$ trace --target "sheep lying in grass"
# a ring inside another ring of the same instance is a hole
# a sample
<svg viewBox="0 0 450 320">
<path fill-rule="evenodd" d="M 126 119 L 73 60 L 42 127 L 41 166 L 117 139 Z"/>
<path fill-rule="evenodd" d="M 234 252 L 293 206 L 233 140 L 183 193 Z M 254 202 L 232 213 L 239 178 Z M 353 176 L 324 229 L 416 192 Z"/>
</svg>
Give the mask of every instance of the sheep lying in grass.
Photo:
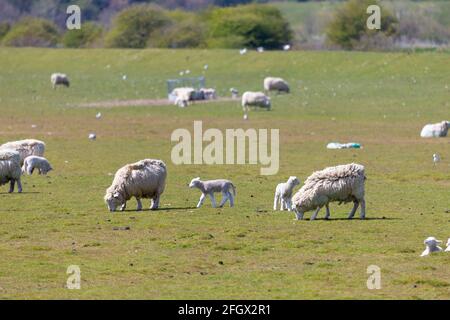
<svg viewBox="0 0 450 320">
<path fill-rule="evenodd" d="M 26 158 L 25 157 L 24 163 L 22 167 L 22 173 L 25 174 L 32 175 L 35 169 L 37 169 L 39 174 L 42 175 L 46 175 L 49 171 L 53 170 L 53 169 L 47 159 L 43 157 L 35 156 L 30 156 Z"/>
<path fill-rule="evenodd" d="M 22 165 L 26 157 L 34 155 L 43 157 L 45 150 L 45 143 L 41 141 L 33 139 L 27 139 L 18 141 L 8 142 L 0 146 L 0 150 L 5 149 L 14 150 L 19 152 L 20 158 L 20 165 Z"/>
<path fill-rule="evenodd" d="M 444 250 L 442 248 L 437 245 L 440 243 L 442 243 L 442 241 L 437 239 L 433 237 L 428 237 L 428 238 L 424 240 L 424 245 L 425 243 L 426 247 L 422 254 L 421 253 L 421 257 L 426 256 L 434 252 L 440 252 Z"/>
<path fill-rule="evenodd" d="M 10 182 L 10 186 L 9 193 L 13 193 L 14 191 L 15 184 L 17 181 L 18 188 L 18 192 L 21 193 L 22 191 L 21 178 L 20 155 L 18 151 L 12 150 L 2 149 L 4 150 L 0 150 L 0 186 Z"/>
<path fill-rule="evenodd" d="M 165 188 L 167 173 L 166 166 L 162 160 L 145 159 L 132 164 L 127 164 L 116 172 L 112 185 L 106 190 L 106 194 L 104 198 L 109 210 L 114 213 L 119 205 L 122 212 L 126 209 L 126 202 L 134 196 L 137 201 L 137 211 L 142 210 L 141 198 L 145 198 L 152 199 L 151 209 L 153 210 L 159 207 L 160 198 Z"/>
<path fill-rule="evenodd" d="M 353 202 L 354 206 L 348 218 L 352 219 L 359 205 L 361 205 L 361 211 L 360 218 L 365 219 L 365 201 L 364 197 L 365 191 L 365 178 L 364 166 L 357 164 L 349 164 L 335 167 L 330 167 L 314 173 L 306 180 L 304 185 L 294 196 L 292 200 L 293 204 L 293 209 L 298 220 L 302 220 L 305 212 L 313 210 L 316 210 L 310 220 L 315 220 L 321 208 L 326 206 L 326 214 L 325 219 L 329 219 L 330 216 L 329 203 L 335 201 L 342 203 Z"/>
<path fill-rule="evenodd" d="M 56 86 L 61 85 L 63 85 L 67 87 L 70 87 L 70 82 L 66 74 L 59 73 L 55 73 L 51 75 L 51 82 L 54 90 L 55 88 L 56 90 Z"/>
<path fill-rule="evenodd" d="M 234 207 L 234 197 L 236 196 L 236 192 L 235 187 L 231 181 L 221 179 L 219 180 L 201 181 L 199 177 L 192 180 L 189 185 L 190 188 L 198 188 L 202 193 L 199 201 L 197 205 L 197 209 L 201 207 L 207 195 L 210 197 L 212 203 L 212 207 L 216 209 L 216 203 L 214 193 L 221 192 L 223 196 L 222 200 L 219 207 L 223 207 L 228 199 L 230 202 L 230 207 Z"/>
<path fill-rule="evenodd" d="M 273 211 L 277 210 L 277 205 L 280 204 L 280 211 L 286 210 L 291 211 L 292 205 L 292 198 L 293 190 L 296 186 L 300 184 L 300 183 L 297 177 L 293 176 L 291 176 L 286 183 L 281 183 L 277 185 L 274 198 L 274 204 Z"/>
<path fill-rule="evenodd" d="M 270 77 L 268 77 L 264 79 L 264 89 L 266 92 L 275 91 L 279 93 L 283 92 L 285 93 L 289 93 L 290 89 L 288 84 L 284 79 L 280 78 Z"/>
<path fill-rule="evenodd" d="M 425 126 L 424 127 L 421 132 L 421 137 L 423 138 L 442 137 L 446 137 L 450 126 L 450 122 L 448 121 L 442 121 L 442 122 L 434 124 L 429 124 Z"/>
</svg>

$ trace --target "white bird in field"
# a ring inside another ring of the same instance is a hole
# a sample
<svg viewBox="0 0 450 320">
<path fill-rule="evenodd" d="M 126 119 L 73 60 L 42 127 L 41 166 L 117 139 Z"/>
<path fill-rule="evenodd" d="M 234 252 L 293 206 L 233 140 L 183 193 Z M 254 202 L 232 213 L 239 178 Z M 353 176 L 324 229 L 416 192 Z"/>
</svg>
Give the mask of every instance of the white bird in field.
<svg viewBox="0 0 450 320">
<path fill-rule="evenodd" d="M 123 75 L 122 78 L 124 81 L 127 80 L 127 75 Z"/>
<path fill-rule="evenodd" d="M 450 238 L 449 238 L 446 244 L 447 248 L 446 247 L 445 252 L 450 252 Z"/>
<path fill-rule="evenodd" d="M 243 55 L 245 55 L 247 52 L 247 48 L 244 48 L 240 50 L 240 54 Z"/>
<path fill-rule="evenodd" d="M 186 70 L 185 73 L 186 74 L 190 74 L 191 71 L 190 70 Z"/>
<path fill-rule="evenodd" d="M 246 120 L 248 120 L 248 115 L 246 114 L 245 113 L 243 119 Z"/>
<path fill-rule="evenodd" d="M 91 141 L 92 141 L 96 140 L 96 134 L 94 133 L 90 133 L 88 137 Z"/>
<path fill-rule="evenodd" d="M 96 114 L 96 119 L 101 119 L 102 115 L 100 112 Z"/>
<path fill-rule="evenodd" d="M 438 165 L 436 164 L 439 163 L 441 160 L 440 156 L 438 155 L 440 154 L 433 154 L 433 161 L 434 165 Z"/>
<path fill-rule="evenodd" d="M 289 51 L 291 48 L 292 47 L 288 44 L 287 44 L 283 46 L 283 50 L 285 51 Z"/>
<path fill-rule="evenodd" d="M 421 257 L 427 256 L 432 253 L 435 252 L 440 252 L 444 250 L 442 248 L 437 245 L 440 243 L 442 243 L 442 241 L 437 239 L 433 237 L 427 237 L 429 238 L 425 239 L 424 243 L 426 246 L 426 248 L 421 255 Z"/>
</svg>

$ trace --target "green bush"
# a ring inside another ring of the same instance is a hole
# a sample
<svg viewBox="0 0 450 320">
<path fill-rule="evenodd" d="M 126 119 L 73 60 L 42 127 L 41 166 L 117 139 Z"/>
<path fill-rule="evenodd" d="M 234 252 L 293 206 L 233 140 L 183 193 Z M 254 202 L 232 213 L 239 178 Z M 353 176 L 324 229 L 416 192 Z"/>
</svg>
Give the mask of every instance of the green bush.
<svg viewBox="0 0 450 320">
<path fill-rule="evenodd" d="M 6 22 L 2 22 L 4 23 L 0 23 L 0 42 L 2 38 L 9 32 L 10 28 L 10 24 Z"/>
<path fill-rule="evenodd" d="M 170 24 L 151 34 L 148 44 L 149 47 L 170 48 L 192 48 L 205 47 L 205 40 L 206 32 L 205 25 L 200 18 L 196 14 L 179 11 L 172 11 L 167 13 L 171 20 Z"/>
<path fill-rule="evenodd" d="M 170 24 L 170 20 L 164 11 L 158 7 L 150 5 L 136 5 L 120 12 L 114 20 L 112 29 L 110 31 L 106 36 L 105 43 L 107 47 L 136 48 L 146 48 L 150 35 L 155 31 Z"/>
<path fill-rule="evenodd" d="M 250 4 L 234 7 L 213 9 L 206 13 L 205 17 L 208 23 L 209 32 L 207 41 L 209 47 L 216 47 L 233 48 L 244 47 L 255 48 L 261 46 L 268 49 L 277 49 L 290 42 L 292 38 L 292 32 L 288 23 L 277 8 L 267 5 Z"/>
<path fill-rule="evenodd" d="M 68 48 L 81 48 L 92 47 L 101 37 L 103 31 L 101 27 L 97 24 L 90 22 L 86 22 L 88 23 L 83 23 L 81 29 L 68 30 L 64 35 L 62 41 L 64 46 Z"/>
<path fill-rule="evenodd" d="M 11 46 L 24 47 L 28 46 L 37 47 L 55 47 L 58 43 L 59 37 L 59 33 L 56 25 L 49 21 L 44 19 L 27 17 L 21 20 L 13 26 L 3 39 L 3 44 L 7 46 Z"/>
<path fill-rule="evenodd" d="M 327 29 L 327 37 L 330 42 L 339 46 L 345 49 L 354 49 L 359 47 L 358 43 L 361 39 L 365 39 L 365 42 L 370 41 L 371 37 L 379 38 L 381 33 L 386 37 L 395 35 L 396 19 L 391 13 L 381 6 L 379 2 L 375 0 L 350 0 L 337 9 L 334 19 L 330 23 Z M 366 25 L 369 15 L 366 11 L 369 5 L 373 5 L 373 3 L 381 7 L 381 30 L 369 30 Z"/>
</svg>

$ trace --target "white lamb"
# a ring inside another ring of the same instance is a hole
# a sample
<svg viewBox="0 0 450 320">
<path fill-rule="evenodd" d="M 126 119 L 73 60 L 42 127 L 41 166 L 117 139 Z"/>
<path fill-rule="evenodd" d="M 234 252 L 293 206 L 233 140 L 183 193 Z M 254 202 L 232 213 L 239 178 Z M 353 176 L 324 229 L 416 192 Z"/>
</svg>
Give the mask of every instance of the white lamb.
<svg viewBox="0 0 450 320">
<path fill-rule="evenodd" d="M 349 164 L 335 167 L 330 167 L 314 173 L 306 180 L 304 185 L 294 196 L 292 200 L 293 204 L 292 208 L 296 215 L 297 220 L 302 220 L 305 212 L 313 210 L 316 210 L 310 220 L 315 220 L 321 208 L 326 206 L 326 214 L 325 219 L 329 219 L 330 216 L 329 203 L 335 201 L 342 203 L 353 202 L 355 205 L 347 218 L 352 219 L 359 205 L 361 205 L 361 211 L 360 218 L 365 219 L 365 181 L 366 179 L 364 166 L 357 164 Z"/>
<path fill-rule="evenodd" d="M 200 208 L 202 206 L 207 195 L 210 197 L 212 203 L 212 207 L 216 209 L 216 203 L 214 193 L 221 192 L 223 196 L 222 200 L 219 206 L 222 208 L 225 204 L 228 199 L 230 202 L 230 207 L 234 207 L 234 197 L 236 196 L 236 192 L 235 187 L 231 181 L 227 180 L 219 179 L 220 180 L 201 181 L 199 177 L 192 179 L 189 185 L 190 188 L 198 188 L 202 193 L 202 194 L 196 208 Z"/>
<path fill-rule="evenodd" d="M 151 210 L 156 210 L 159 206 L 160 198 L 165 188 L 167 173 L 166 165 L 162 160 L 146 159 L 132 164 L 127 164 L 116 172 L 112 185 L 106 190 L 106 194 L 104 198 L 109 210 L 113 213 L 120 205 L 120 210 L 123 211 L 126 209 L 126 202 L 134 196 L 137 201 L 137 211 L 141 211 L 142 207 L 141 198 L 152 199 Z"/>
<path fill-rule="evenodd" d="M 440 243 L 442 243 L 442 241 L 437 239 L 433 237 L 428 237 L 428 238 L 424 240 L 424 245 L 425 243 L 426 247 L 421 256 L 422 257 L 426 256 L 434 252 L 439 252 L 443 251 L 443 249 L 437 245 Z"/>
<path fill-rule="evenodd" d="M 442 122 L 434 124 L 429 124 L 425 125 L 421 132 L 421 137 L 423 138 L 442 137 L 446 137 L 450 126 L 450 122 L 448 121 L 442 121 Z"/>
<path fill-rule="evenodd" d="M 17 151 L 20 155 L 20 164 L 22 165 L 26 157 L 34 155 L 43 157 L 45 150 L 45 143 L 41 141 L 33 139 L 22 140 L 18 141 L 8 142 L 0 146 L 0 150 L 4 149 L 8 149 Z"/>
<path fill-rule="evenodd" d="M 10 185 L 9 193 L 13 193 L 14 191 L 15 184 L 17 181 L 18 191 L 20 194 L 22 191 L 21 178 L 20 155 L 18 151 L 12 150 L 2 149 L 4 150 L 0 150 L 0 185 L 7 184 L 9 181 Z"/>
<path fill-rule="evenodd" d="M 24 163 L 22 167 L 22 173 L 25 174 L 32 175 L 35 169 L 37 169 L 40 176 L 41 175 L 45 175 L 53 169 L 49 162 L 46 158 L 37 156 L 30 156 L 26 158 L 25 157 Z"/>
<path fill-rule="evenodd" d="M 291 176 L 286 183 L 281 183 L 277 185 L 274 198 L 274 204 L 273 211 L 277 210 L 277 205 L 280 204 L 280 211 L 286 210 L 291 211 L 292 205 L 292 197 L 293 191 L 296 186 L 300 184 L 300 182 L 297 177 Z"/>
<path fill-rule="evenodd" d="M 70 87 L 70 82 L 67 75 L 65 74 L 59 73 L 55 73 L 51 75 L 51 82 L 54 90 L 55 88 L 56 90 L 56 86 L 61 85 L 63 85 L 67 87 Z"/>
<path fill-rule="evenodd" d="M 267 92 L 273 91 L 277 91 L 279 93 L 283 92 L 285 93 L 289 93 L 290 91 L 289 85 L 285 80 L 281 78 L 272 77 L 268 77 L 264 79 L 264 90 Z"/>
</svg>

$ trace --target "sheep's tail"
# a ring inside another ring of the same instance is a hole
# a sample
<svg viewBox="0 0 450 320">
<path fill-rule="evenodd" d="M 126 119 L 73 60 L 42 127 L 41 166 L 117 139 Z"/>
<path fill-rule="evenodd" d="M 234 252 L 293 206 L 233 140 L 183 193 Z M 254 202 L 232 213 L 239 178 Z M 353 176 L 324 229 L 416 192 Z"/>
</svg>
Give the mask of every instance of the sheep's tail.
<svg viewBox="0 0 450 320">
<path fill-rule="evenodd" d="M 231 185 L 233 192 L 233 196 L 236 197 L 236 188 L 232 182 Z"/>
</svg>

